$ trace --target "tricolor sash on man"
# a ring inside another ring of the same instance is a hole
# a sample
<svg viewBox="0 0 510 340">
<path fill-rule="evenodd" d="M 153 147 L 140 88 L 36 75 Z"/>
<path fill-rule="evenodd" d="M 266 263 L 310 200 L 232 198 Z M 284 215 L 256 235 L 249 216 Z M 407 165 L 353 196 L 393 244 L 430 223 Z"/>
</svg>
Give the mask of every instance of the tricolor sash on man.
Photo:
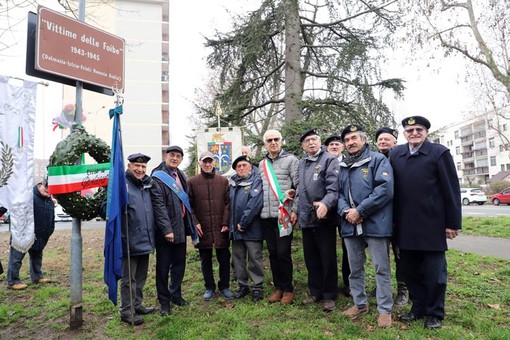
<svg viewBox="0 0 510 340">
<path fill-rule="evenodd" d="M 48 167 L 48 190 L 50 194 L 60 194 L 74 192 L 92 188 L 106 186 L 108 183 L 108 178 L 110 167 L 110 163 L 103 163 L 99 164 L 64 166 L 56 166 Z"/>
<path fill-rule="evenodd" d="M 121 233 L 122 215 L 123 207 L 129 203 L 126 182 L 122 147 L 122 143 L 120 123 L 120 114 L 122 114 L 122 106 L 110 110 L 110 118 L 113 118 L 112 142 L 107 197 L 107 217 L 104 246 L 104 255 L 105 259 L 104 268 L 104 280 L 108 287 L 108 297 L 116 306 L 117 302 L 117 285 L 122 273 L 122 250 Z"/>
<path fill-rule="evenodd" d="M 269 186 L 275 197 L 279 203 L 279 210 L 278 223 L 279 233 L 280 237 L 289 236 L 292 232 L 292 224 L 290 220 L 290 215 L 285 206 L 286 203 L 288 203 L 289 199 L 281 190 L 279 183 L 272 167 L 271 163 L 264 159 L 261 164 L 264 173 L 268 181 Z"/>
<path fill-rule="evenodd" d="M 191 217 L 191 207 L 187 193 L 183 189 L 177 182 L 177 181 L 165 172 L 163 171 L 156 171 L 151 175 L 159 179 L 173 191 L 178 197 L 184 205 Z M 190 227 L 191 233 L 192 243 L 195 245 L 199 243 L 199 238 L 194 223 L 191 223 Z"/>
</svg>

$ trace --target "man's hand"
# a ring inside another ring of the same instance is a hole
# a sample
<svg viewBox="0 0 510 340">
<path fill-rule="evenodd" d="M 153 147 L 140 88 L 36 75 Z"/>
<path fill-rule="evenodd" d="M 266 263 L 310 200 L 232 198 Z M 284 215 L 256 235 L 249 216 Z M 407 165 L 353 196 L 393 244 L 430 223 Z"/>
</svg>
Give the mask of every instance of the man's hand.
<svg viewBox="0 0 510 340">
<path fill-rule="evenodd" d="M 313 202 L 313 204 L 316 208 L 316 212 L 317 216 L 318 219 L 322 219 L 326 218 L 328 212 L 328 208 L 327 207 L 324 203 L 320 202 Z"/>
<path fill-rule="evenodd" d="M 199 237 L 202 237 L 203 236 L 203 232 L 200 224 L 196 224 L 196 227 Z"/>
<path fill-rule="evenodd" d="M 446 238 L 450 239 L 454 239 L 458 234 L 458 230 L 446 228 Z"/>
<path fill-rule="evenodd" d="M 167 242 L 172 243 L 174 242 L 174 233 L 169 233 L 165 235 L 165 238 Z"/>
<path fill-rule="evenodd" d="M 355 208 L 350 208 L 345 211 L 345 217 L 348 222 L 355 225 L 363 222 L 363 218 Z"/>
<path fill-rule="evenodd" d="M 290 215 L 290 221 L 293 226 L 297 223 L 298 217 L 297 213 L 293 211 L 292 211 Z"/>
<path fill-rule="evenodd" d="M 246 230 L 239 224 L 237 224 L 237 229 L 239 232 L 243 232 Z"/>
<path fill-rule="evenodd" d="M 229 231 L 229 227 L 225 225 L 223 225 L 220 232 L 223 233 L 224 233 Z"/>
</svg>

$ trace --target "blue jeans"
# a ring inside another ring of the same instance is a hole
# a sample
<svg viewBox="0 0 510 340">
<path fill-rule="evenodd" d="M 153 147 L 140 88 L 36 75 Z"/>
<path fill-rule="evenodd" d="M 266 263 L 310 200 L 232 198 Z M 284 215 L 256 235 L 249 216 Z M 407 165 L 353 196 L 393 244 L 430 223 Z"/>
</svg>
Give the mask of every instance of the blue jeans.
<svg viewBox="0 0 510 340">
<path fill-rule="evenodd" d="M 10 247 L 9 261 L 8 266 L 7 277 L 8 285 L 13 285 L 21 282 L 19 275 L 19 271 L 22 265 L 22 261 L 26 254 L 18 251 L 12 247 Z M 42 264 L 43 250 L 34 250 L 30 249 L 28 252 L 30 257 L 30 277 L 32 282 L 33 282 L 44 277 L 42 270 Z"/>
<path fill-rule="evenodd" d="M 368 299 L 365 288 L 365 272 L 364 267 L 366 260 L 365 250 L 367 246 L 370 252 L 372 262 L 375 270 L 377 287 L 376 291 L 377 305 L 377 309 L 379 313 L 390 313 L 393 307 L 393 303 L 391 281 L 391 267 L 389 257 L 389 238 L 384 237 L 382 238 L 357 236 L 344 238 L 346 247 L 348 252 L 349 263 L 351 271 L 349 278 L 351 292 L 354 302 L 358 308 L 362 308 L 368 305 Z"/>
</svg>

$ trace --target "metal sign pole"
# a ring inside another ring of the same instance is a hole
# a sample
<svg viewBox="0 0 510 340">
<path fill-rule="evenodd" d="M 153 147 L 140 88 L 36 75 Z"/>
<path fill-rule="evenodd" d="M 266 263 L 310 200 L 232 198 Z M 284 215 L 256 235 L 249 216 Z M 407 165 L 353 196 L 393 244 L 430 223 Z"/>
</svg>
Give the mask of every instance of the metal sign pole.
<svg viewBox="0 0 510 340">
<path fill-rule="evenodd" d="M 73 218 L 72 223 L 71 250 L 70 297 L 70 329 L 76 329 L 81 327 L 83 323 L 82 310 L 82 244 L 81 223 L 81 219 Z M 82 101 L 83 83 L 77 80 L 76 85 L 75 124 L 81 125 L 82 121 Z M 79 20 L 83 22 L 85 21 L 85 0 L 79 0 Z"/>
</svg>

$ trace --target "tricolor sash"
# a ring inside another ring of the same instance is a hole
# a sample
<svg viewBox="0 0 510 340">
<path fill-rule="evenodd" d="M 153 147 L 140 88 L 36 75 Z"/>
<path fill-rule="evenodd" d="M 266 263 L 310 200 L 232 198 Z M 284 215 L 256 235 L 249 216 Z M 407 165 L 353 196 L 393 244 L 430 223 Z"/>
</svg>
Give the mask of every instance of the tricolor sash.
<svg viewBox="0 0 510 340">
<path fill-rule="evenodd" d="M 191 214 L 191 208 L 188 195 L 187 194 L 174 178 L 173 178 L 167 173 L 163 171 L 159 170 L 160 171 L 156 171 L 151 175 L 159 179 L 173 191 L 185 206 L 189 214 Z M 192 242 L 195 245 L 199 243 L 198 232 L 197 234 L 196 228 L 193 222 L 191 220 L 190 226 Z"/>
<path fill-rule="evenodd" d="M 268 181 L 269 186 L 275 197 L 279 203 L 278 215 L 278 223 L 279 233 L 280 237 L 289 236 L 292 232 L 292 224 L 290 220 L 290 216 L 284 204 L 288 203 L 289 199 L 281 190 L 275 173 L 272 167 L 271 162 L 269 162 L 264 158 L 261 164 L 265 175 Z"/>
</svg>

